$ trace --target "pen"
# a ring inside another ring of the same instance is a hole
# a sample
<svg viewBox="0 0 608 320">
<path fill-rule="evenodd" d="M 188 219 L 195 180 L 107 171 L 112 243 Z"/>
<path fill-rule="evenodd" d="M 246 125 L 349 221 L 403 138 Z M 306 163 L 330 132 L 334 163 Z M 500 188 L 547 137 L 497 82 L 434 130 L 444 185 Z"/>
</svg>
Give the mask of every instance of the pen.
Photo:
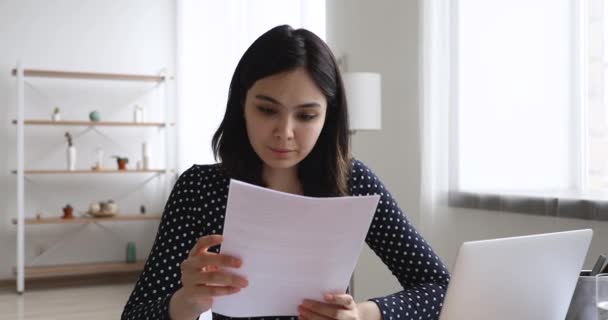
<svg viewBox="0 0 608 320">
<path fill-rule="evenodd" d="M 592 270 L 590 275 L 592 276 L 596 276 L 601 271 L 604 264 L 606 260 L 606 256 L 603 254 L 601 254 L 595 264 Z"/>
</svg>

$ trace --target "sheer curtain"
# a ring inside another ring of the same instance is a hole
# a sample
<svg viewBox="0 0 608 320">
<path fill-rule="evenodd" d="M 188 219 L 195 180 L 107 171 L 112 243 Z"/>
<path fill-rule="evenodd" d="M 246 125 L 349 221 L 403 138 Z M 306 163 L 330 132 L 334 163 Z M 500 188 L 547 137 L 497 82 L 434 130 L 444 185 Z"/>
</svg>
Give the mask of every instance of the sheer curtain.
<svg viewBox="0 0 608 320">
<path fill-rule="evenodd" d="M 428 237 L 433 238 L 433 226 L 440 206 L 445 206 L 446 201 L 444 201 L 449 190 L 449 143 L 451 82 L 450 81 L 450 7 L 442 1 L 429 0 L 422 2 L 421 17 L 422 42 L 420 48 L 421 63 L 419 72 L 421 88 L 420 132 L 421 144 L 421 188 L 420 197 L 421 226 Z"/>
<path fill-rule="evenodd" d="M 325 39 L 325 1 L 285 0 L 231 0 L 215 1 L 181 0 L 177 2 L 177 17 L 176 21 L 177 37 L 177 123 L 177 157 L 178 171 L 182 172 L 193 164 L 205 164 L 214 162 L 211 150 L 211 139 L 224 114 L 230 80 L 240 57 L 251 43 L 264 32 L 277 25 L 288 24 L 295 28 L 305 27 Z"/>
</svg>

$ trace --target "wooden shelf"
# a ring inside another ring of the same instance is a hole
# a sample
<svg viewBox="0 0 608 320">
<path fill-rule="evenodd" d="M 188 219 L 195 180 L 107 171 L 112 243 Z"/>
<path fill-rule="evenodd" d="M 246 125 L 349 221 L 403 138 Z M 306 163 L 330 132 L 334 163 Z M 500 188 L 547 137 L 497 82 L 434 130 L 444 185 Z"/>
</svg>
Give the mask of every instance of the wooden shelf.
<svg viewBox="0 0 608 320">
<path fill-rule="evenodd" d="M 102 121 L 98 122 L 88 121 L 61 121 L 39 120 L 25 120 L 24 123 L 26 125 L 36 125 L 59 126 L 111 126 L 134 127 L 165 127 L 167 124 L 160 122 L 146 122 L 142 123 L 128 122 L 120 122 Z M 17 120 L 13 120 L 12 123 L 17 125 Z M 174 122 L 169 125 L 173 126 Z"/>
<path fill-rule="evenodd" d="M 160 169 L 140 170 L 121 170 L 113 169 L 115 170 L 107 169 L 103 169 L 101 170 L 48 170 L 25 170 L 24 174 L 28 175 L 41 174 L 122 174 L 145 173 L 160 173 L 171 172 L 171 170 Z M 11 173 L 15 174 L 18 172 L 14 169 Z"/>
<path fill-rule="evenodd" d="M 102 80 L 117 80 L 124 81 L 147 82 L 160 82 L 164 81 L 168 78 L 164 76 L 154 75 L 128 74 L 98 73 L 90 72 L 78 72 L 58 71 L 46 70 L 24 69 L 24 76 L 29 77 L 59 78 L 70 79 L 79 79 Z M 13 68 L 12 73 L 13 77 L 17 75 L 17 70 Z"/>
<path fill-rule="evenodd" d="M 156 220 L 160 220 L 161 215 L 156 214 L 152 214 L 124 215 L 120 214 L 112 217 L 91 217 L 87 216 L 81 217 L 76 217 L 69 219 L 64 219 L 60 217 L 41 217 L 40 219 L 34 218 L 27 218 L 23 220 L 26 225 L 47 224 L 77 224 L 97 222 L 104 222 L 127 221 L 139 221 Z M 17 224 L 17 219 L 12 219 L 12 224 Z"/>
<path fill-rule="evenodd" d="M 37 266 L 25 267 L 25 279 L 40 279 L 58 277 L 64 277 L 90 275 L 117 274 L 142 271 L 146 261 L 136 261 L 135 263 L 117 262 L 105 262 L 81 264 L 70 264 L 46 266 Z M 15 268 L 13 271 L 16 274 Z"/>
</svg>

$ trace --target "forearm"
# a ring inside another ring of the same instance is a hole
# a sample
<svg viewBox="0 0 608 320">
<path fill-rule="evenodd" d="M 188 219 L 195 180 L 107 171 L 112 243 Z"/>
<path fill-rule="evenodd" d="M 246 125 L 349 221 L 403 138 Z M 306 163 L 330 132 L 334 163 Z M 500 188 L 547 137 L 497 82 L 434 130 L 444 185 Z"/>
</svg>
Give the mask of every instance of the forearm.
<svg viewBox="0 0 608 320">
<path fill-rule="evenodd" d="M 359 319 L 362 320 L 382 320 L 382 318 L 380 310 L 377 305 L 377 304 L 371 301 L 366 301 L 357 304 L 357 309 L 359 313 L 360 317 Z"/>
</svg>

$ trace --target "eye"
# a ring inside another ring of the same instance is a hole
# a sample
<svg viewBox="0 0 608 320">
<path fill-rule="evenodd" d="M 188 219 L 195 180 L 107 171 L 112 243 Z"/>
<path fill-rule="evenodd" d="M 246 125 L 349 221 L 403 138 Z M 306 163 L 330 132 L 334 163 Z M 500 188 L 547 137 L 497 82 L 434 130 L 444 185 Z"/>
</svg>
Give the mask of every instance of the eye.
<svg viewBox="0 0 608 320">
<path fill-rule="evenodd" d="M 304 113 L 302 114 L 298 114 L 297 118 L 304 121 L 308 121 L 312 120 L 318 116 L 315 114 L 310 114 Z"/>
<path fill-rule="evenodd" d="M 276 113 L 276 109 L 275 111 L 273 108 L 262 106 L 258 106 L 257 109 L 262 113 L 268 115 L 272 115 Z"/>
</svg>

